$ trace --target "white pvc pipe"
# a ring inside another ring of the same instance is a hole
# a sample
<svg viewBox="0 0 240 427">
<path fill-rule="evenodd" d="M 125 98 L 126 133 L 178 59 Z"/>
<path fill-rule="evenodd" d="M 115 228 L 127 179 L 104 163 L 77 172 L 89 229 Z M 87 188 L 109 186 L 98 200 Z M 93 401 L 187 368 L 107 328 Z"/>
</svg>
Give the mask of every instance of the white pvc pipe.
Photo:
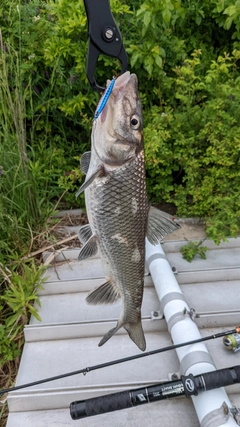
<svg viewBox="0 0 240 427">
<path fill-rule="evenodd" d="M 183 314 L 184 310 L 190 311 L 184 298 L 180 288 L 166 257 L 161 245 L 152 246 L 146 238 L 146 259 L 158 297 L 162 307 L 174 345 L 187 341 L 195 340 L 201 338 L 201 336 L 197 326 L 189 315 Z M 197 343 L 197 344 L 186 346 L 176 349 L 180 364 L 181 374 L 186 375 L 190 373 L 194 375 L 217 370 L 204 343 Z M 202 392 L 197 396 L 191 396 L 200 424 L 211 416 L 212 411 L 218 410 L 225 401 L 228 407 L 232 406 L 224 387 L 219 389 Z M 218 426 L 222 425 L 227 426 L 236 426 L 236 422 L 230 416 L 227 421 L 216 424 L 216 419 L 211 425 Z"/>
</svg>

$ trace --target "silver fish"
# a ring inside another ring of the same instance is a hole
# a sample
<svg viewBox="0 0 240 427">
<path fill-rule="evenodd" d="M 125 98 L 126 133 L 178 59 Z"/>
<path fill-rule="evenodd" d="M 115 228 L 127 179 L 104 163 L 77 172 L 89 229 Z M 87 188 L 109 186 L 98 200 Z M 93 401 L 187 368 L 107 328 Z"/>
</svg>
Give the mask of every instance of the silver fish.
<svg viewBox="0 0 240 427">
<path fill-rule="evenodd" d="M 145 252 L 145 236 L 153 244 L 157 244 L 165 235 L 180 227 L 171 216 L 150 206 L 148 201 L 145 180 L 143 133 L 141 105 L 138 92 L 138 84 L 136 75 L 127 72 L 117 78 L 110 96 L 103 110 L 99 116 L 93 123 L 91 142 L 91 152 L 84 153 L 81 158 L 81 170 L 86 173 L 86 181 L 79 190 L 77 195 L 85 190 L 85 199 L 89 224 L 80 228 L 79 239 L 84 244 L 77 259 L 82 260 L 96 254 L 99 248 L 106 278 L 106 282 L 89 293 L 86 299 L 87 304 L 111 304 L 117 302 L 121 297 L 122 305 L 120 316 L 116 326 L 104 335 L 99 344 L 100 347 L 113 336 L 123 326 L 135 344 L 143 351 L 147 348 L 141 321 L 141 310 L 144 282 Z"/>
</svg>

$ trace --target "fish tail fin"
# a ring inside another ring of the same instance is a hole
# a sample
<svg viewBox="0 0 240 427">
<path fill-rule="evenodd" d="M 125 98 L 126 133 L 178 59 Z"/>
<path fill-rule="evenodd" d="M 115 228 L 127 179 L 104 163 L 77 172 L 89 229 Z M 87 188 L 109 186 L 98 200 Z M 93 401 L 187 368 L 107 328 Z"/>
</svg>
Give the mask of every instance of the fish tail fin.
<svg viewBox="0 0 240 427">
<path fill-rule="evenodd" d="M 101 340 L 98 345 L 99 347 L 106 343 L 122 326 L 128 332 L 129 336 L 132 340 L 139 348 L 140 350 L 144 351 L 146 348 L 146 343 L 141 321 L 140 319 L 140 322 L 139 322 L 135 324 L 131 324 L 127 323 L 128 324 L 123 324 L 120 322 L 117 323 L 116 327 L 108 331 Z"/>
<path fill-rule="evenodd" d="M 98 345 L 99 347 L 106 343 L 123 325 L 118 322 L 115 328 L 112 329 L 107 332 L 100 341 Z"/>
<path fill-rule="evenodd" d="M 132 340 L 139 348 L 140 350 L 145 351 L 146 347 L 146 343 L 144 334 L 142 326 L 141 319 L 140 322 L 139 322 L 135 324 L 129 324 L 129 323 L 124 325 L 125 330 L 128 332 L 129 336 Z"/>
</svg>

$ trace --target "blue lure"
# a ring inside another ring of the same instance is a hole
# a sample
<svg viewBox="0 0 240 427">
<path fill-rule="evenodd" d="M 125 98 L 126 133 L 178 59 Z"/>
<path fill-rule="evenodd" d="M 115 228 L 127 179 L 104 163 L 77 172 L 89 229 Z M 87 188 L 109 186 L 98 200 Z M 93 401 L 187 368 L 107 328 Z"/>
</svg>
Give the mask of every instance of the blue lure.
<svg viewBox="0 0 240 427">
<path fill-rule="evenodd" d="M 94 120 L 96 120 L 99 116 L 103 110 L 106 104 L 113 89 L 116 79 L 117 78 L 113 78 L 110 84 L 105 91 L 101 99 L 100 100 L 94 115 Z"/>
</svg>

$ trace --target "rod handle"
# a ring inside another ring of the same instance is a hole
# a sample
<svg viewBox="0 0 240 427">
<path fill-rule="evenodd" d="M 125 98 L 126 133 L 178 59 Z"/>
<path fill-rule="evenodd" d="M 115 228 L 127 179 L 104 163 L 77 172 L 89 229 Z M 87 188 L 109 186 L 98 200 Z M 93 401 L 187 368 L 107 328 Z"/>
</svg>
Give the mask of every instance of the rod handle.
<svg viewBox="0 0 240 427">
<path fill-rule="evenodd" d="M 130 396 L 129 391 L 124 391 L 118 393 L 96 397 L 97 398 L 92 398 L 84 401 L 80 401 L 72 402 L 70 406 L 70 414 L 73 420 L 81 419 L 86 417 L 100 414 L 113 411 L 127 408 L 132 407 L 132 404 Z"/>
<path fill-rule="evenodd" d="M 227 368 L 207 373 L 205 373 L 201 376 L 204 378 L 205 387 L 203 387 L 207 390 L 228 386 L 233 384 L 240 383 L 240 366 L 234 366 L 236 367 Z"/>
</svg>

